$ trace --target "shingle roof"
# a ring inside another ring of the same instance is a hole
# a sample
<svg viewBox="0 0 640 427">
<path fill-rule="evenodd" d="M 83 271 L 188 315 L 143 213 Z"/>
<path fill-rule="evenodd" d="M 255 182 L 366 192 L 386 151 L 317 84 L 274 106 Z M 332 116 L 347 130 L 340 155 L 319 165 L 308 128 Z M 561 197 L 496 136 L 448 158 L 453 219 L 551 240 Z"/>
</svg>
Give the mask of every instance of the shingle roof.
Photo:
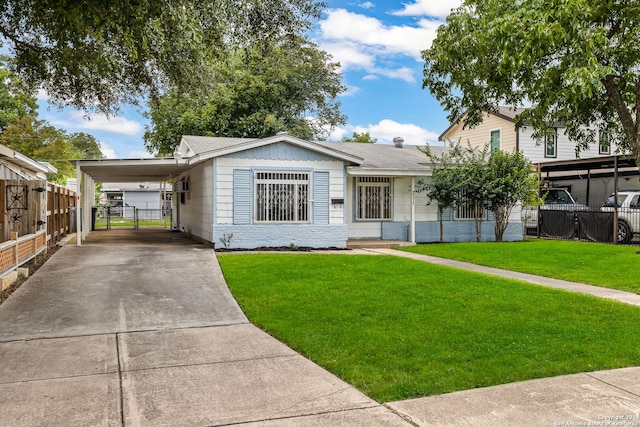
<svg viewBox="0 0 640 427">
<path fill-rule="evenodd" d="M 360 166 L 364 168 L 391 169 L 389 170 L 406 169 L 410 170 L 426 168 L 429 161 L 426 155 L 413 145 L 406 145 L 401 149 L 392 144 L 381 144 L 315 141 L 313 143 L 342 153 L 363 158 L 363 162 Z M 193 150 L 196 155 L 240 145 L 257 140 L 253 138 L 237 138 L 194 136 L 183 136 L 183 141 Z M 448 149 L 444 147 L 432 147 L 433 154 L 438 154 Z"/>
<path fill-rule="evenodd" d="M 218 137 L 200 136 L 185 135 L 182 138 L 195 153 L 195 154 L 199 154 L 224 148 L 225 148 L 254 140 L 257 138 L 236 138 Z"/>
<path fill-rule="evenodd" d="M 429 161 L 426 155 L 418 149 L 418 146 L 406 145 L 402 148 L 398 148 L 391 144 L 380 144 L 340 142 L 319 142 L 319 144 L 363 158 L 364 162 L 360 167 L 367 168 L 392 169 L 417 169 L 424 168 Z M 438 154 L 447 149 L 444 147 L 432 147 L 433 154 Z"/>
</svg>

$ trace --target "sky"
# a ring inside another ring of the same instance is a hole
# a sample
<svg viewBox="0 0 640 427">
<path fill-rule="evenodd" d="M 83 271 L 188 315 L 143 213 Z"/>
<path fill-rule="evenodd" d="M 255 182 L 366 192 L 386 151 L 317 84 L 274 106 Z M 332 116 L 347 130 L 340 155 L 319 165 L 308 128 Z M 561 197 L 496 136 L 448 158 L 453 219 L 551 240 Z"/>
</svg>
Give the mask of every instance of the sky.
<svg viewBox="0 0 640 427">
<path fill-rule="evenodd" d="M 438 137 L 449 125 L 446 112 L 422 85 L 423 61 L 420 54 L 422 50 L 429 48 L 438 28 L 452 9 L 460 5 L 459 0 L 353 1 L 326 0 L 328 7 L 308 37 L 341 64 L 342 80 L 348 90 L 338 99 L 342 104 L 341 110 L 347 117 L 347 124 L 333 130 L 328 140 L 338 141 L 357 132 L 367 132 L 380 143 L 391 143 L 394 137 L 403 137 L 406 145 L 442 144 L 437 141 Z M 109 158 L 137 158 L 152 157 L 144 148 L 143 135 L 148 122 L 143 116 L 141 107 L 123 106 L 117 116 L 109 118 L 69 108 L 61 109 L 48 105 L 45 93 L 38 96 L 40 106 L 39 117 L 69 132 L 84 132 L 94 135 L 100 142 L 103 153 Z"/>
</svg>

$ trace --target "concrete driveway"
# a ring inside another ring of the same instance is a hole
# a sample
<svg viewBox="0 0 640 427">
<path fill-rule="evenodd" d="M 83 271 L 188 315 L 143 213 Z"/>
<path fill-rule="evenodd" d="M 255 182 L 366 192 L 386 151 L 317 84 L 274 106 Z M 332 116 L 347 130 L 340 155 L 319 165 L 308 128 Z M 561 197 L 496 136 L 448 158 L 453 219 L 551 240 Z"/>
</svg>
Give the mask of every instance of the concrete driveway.
<svg viewBox="0 0 640 427">
<path fill-rule="evenodd" d="M 93 232 L 84 246 L 66 245 L 0 307 L 0 426 L 288 426 L 481 426 L 640 425 L 640 368 L 629 368 L 514 383 L 381 405 L 250 324 L 227 288 L 213 251 L 178 234 L 163 230 L 114 231 Z"/>
<path fill-rule="evenodd" d="M 409 425 L 400 417 L 250 324 L 228 290 L 213 251 L 182 236 L 165 230 L 111 231 L 92 232 L 84 246 L 68 245 L 61 249 L 0 307 L 0 426 L 140 426 L 293 425 Z"/>
</svg>

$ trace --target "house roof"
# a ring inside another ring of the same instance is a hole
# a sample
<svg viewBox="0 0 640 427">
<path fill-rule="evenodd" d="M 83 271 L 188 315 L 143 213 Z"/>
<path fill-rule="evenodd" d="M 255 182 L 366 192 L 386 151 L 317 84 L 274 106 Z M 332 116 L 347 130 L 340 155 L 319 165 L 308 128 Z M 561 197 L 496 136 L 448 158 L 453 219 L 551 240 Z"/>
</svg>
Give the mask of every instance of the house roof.
<svg viewBox="0 0 640 427">
<path fill-rule="evenodd" d="M 261 147 L 279 142 L 284 142 L 348 162 L 355 164 L 361 164 L 363 159 L 349 153 L 337 150 L 332 147 L 294 137 L 285 133 L 281 133 L 274 136 L 260 139 L 246 138 L 223 138 L 217 137 L 183 136 L 180 144 L 175 153 L 175 156 L 185 158 L 190 164 L 194 164 L 204 160 Z"/>
<path fill-rule="evenodd" d="M 377 144 L 334 142 L 313 142 L 304 140 L 285 134 L 281 134 L 272 137 L 259 139 L 249 138 L 227 138 L 192 136 L 184 136 L 173 158 L 119 159 L 78 160 L 71 162 L 98 182 L 115 182 L 164 181 L 187 170 L 193 165 L 205 160 L 281 142 L 292 144 L 346 162 L 348 166 L 348 173 L 352 175 L 365 174 L 373 174 L 393 176 L 411 176 L 428 174 L 430 167 L 428 159 L 416 146 L 406 145 L 402 149 L 389 144 Z M 442 147 L 431 147 L 436 155 L 448 148 Z"/>
<path fill-rule="evenodd" d="M 361 157 L 364 161 L 356 168 L 351 168 L 349 172 L 354 173 L 356 169 L 364 171 L 380 170 L 414 172 L 429 169 L 430 164 L 428 158 L 425 153 L 419 150 L 418 146 L 406 145 L 401 148 L 399 148 L 392 144 L 379 144 L 343 142 L 318 142 L 320 144 Z M 446 147 L 431 147 L 432 152 L 437 155 L 446 150 Z"/>
<path fill-rule="evenodd" d="M 392 144 L 378 144 L 343 142 L 309 141 L 299 139 L 289 135 L 281 134 L 273 137 L 261 139 L 243 138 L 227 138 L 192 136 L 183 136 L 181 145 L 177 150 L 192 164 L 199 159 L 203 160 L 207 158 L 216 157 L 282 141 L 294 144 L 342 160 L 349 161 L 353 166 L 350 171 L 358 170 L 363 171 L 402 171 L 408 173 L 429 169 L 428 157 L 415 146 L 406 145 L 401 149 Z M 435 154 L 447 149 L 444 147 L 431 147 Z"/>
</svg>

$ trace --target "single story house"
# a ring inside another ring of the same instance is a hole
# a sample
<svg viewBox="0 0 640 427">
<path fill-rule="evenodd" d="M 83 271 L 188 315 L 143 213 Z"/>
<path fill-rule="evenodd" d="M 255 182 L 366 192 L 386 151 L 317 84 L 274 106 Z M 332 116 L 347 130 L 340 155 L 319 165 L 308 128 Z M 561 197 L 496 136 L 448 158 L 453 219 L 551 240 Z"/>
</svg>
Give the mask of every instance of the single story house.
<svg viewBox="0 0 640 427">
<path fill-rule="evenodd" d="M 402 240 L 412 243 L 439 241 L 439 222 L 437 206 L 429 203 L 424 193 L 418 192 L 419 183 L 430 180 L 431 168 L 427 156 L 415 146 L 403 146 L 401 138 L 396 138 L 396 145 L 337 142 L 312 142 L 284 134 L 258 139 L 184 136 L 174 154 L 175 162 L 183 168 L 173 178 L 173 227 L 201 241 L 212 243 L 217 247 L 248 248 L 288 246 L 331 247 L 346 247 L 348 241 L 358 239 Z M 465 209 L 445 212 L 444 236 L 446 241 L 476 241 L 474 220 Z M 521 240 L 523 236 L 519 210 L 514 209 L 503 240 Z M 494 225 L 490 215 L 483 225 L 482 240 L 494 240 Z M 434 153 L 447 147 L 432 147 Z"/>
</svg>

